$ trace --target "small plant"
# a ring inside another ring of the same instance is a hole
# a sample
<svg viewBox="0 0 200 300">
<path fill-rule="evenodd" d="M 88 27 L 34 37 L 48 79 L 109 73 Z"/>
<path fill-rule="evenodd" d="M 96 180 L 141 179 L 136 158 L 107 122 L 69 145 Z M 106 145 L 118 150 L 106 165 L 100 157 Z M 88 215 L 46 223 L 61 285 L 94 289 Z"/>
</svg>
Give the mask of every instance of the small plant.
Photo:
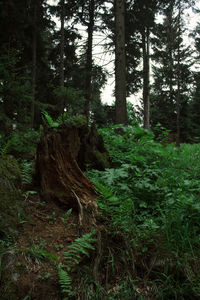
<svg viewBox="0 0 200 300">
<path fill-rule="evenodd" d="M 21 175 L 22 183 L 23 185 L 28 184 L 30 184 L 32 181 L 33 167 L 33 163 L 26 160 L 23 160 L 21 163 L 20 169 L 21 167 Z"/>
<path fill-rule="evenodd" d="M 44 122 L 46 122 L 49 127 L 58 127 L 59 125 L 59 123 L 55 122 L 54 121 L 50 115 L 47 111 L 43 111 L 42 114 Z"/>
<path fill-rule="evenodd" d="M 21 225 L 27 222 L 26 219 L 25 221 L 20 211 L 18 211 L 17 214 L 17 221 L 18 225 Z"/>
<path fill-rule="evenodd" d="M 52 274 L 48 272 L 44 272 L 43 274 L 39 274 L 37 277 L 38 279 L 42 279 L 42 280 L 50 278 L 52 275 Z"/>
<path fill-rule="evenodd" d="M 31 190 L 27 190 L 29 191 L 25 191 L 23 194 L 25 198 L 26 201 L 30 195 L 36 195 L 37 193 L 38 192 Z"/>
<path fill-rule="evenodd" d="M 159 123 L 155 126 L 154 130 L 157 137 L 157 140 L 163 143 L 166 143 L 168 141 L 169 135 L 171 131 L 172 130 L 168 130 Z"/>
<path fill-rule="evenodd" d="M 10 138 L 8 141 L 3 143 L 4 142 L 2 142 L 0 150 L 0 155 L 3 156 L 7 154 L 11 144 L 12 144 L 12 140 Z"/>
<path fill-rule="evenodd" d="M 50 224 L 55 224 L 56 222 L 56 214 L 54 210 L 52 213 L 52 215 L 50 215 L 46 216 L 46 219 L 50 221 Z"/>
<path fill-rule="evenodd" d="M 31 300 L 31 296 L 27 295 L 28 296 L 26 296 L 21 300 Z"/>
<path fill-rule="evenodd" d="M 64 215 L 64 217 L 60 217 L 60 218 L 63 222 L 67 222 L 69 218 L 69 216 L 70 216 L 72 212 L 72 208 L 68 210 Z"/>
<path fill-rule="evenodd" d="M 25 252 L 25 254 L 33 260 L 37 262 L 38 263 L 42 263 L 40 262 L 48 260 L 53 261 L 54 261 L 58 258 L 53 254 L 51 253 L 46 251 L 46 250 L 40 248 L 36 245 L 35 245 L 31 248 L 27 248 Z"/>
<path fill-rule="evenodd" d="M 72 281 L 70 276 L 67 271 L 64 270 L 61 264 L 60 266 L 59 264 L 58 269 L 58 273 L 59 281 L 61 289 L 61 291 L 62 293 L 67 295 L 68 296 L 63 299 L 66 300 L 70 299 L 67 297 L 70 296 L 72 296 L 74 294 L 72 290 Z"/>
<path fill-rule="evenodd" d="M 73 116 L 69 113 L 68 112 L 64 112 L 63 114 L 58 117 L 56 121 L 55 122 L 47 111 L 43 111 L 42 113 L 44 122 L 50 127 L 57 127 L 62 124 L 71 125 L 77 128 L 87 124 L 86 119 L 84 115 L 77 115 Z"/>
<path fill-rule="evenodd" d="M 58 245 L 55 245 L 56 250 L 59 251 L 64 248 L 64 245 L 62 244 Z"/>
</svg>

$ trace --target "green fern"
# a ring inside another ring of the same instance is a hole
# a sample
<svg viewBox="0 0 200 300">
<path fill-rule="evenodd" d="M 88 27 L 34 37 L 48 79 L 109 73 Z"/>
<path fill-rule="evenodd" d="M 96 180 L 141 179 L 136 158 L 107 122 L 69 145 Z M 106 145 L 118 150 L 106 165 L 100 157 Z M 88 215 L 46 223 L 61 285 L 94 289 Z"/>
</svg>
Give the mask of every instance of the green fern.
<svg viewBox="0 0 200 300">
<path fill-rule="evenodd" d="M 72 281 L 70 277 L 70 276 L 67 271 L 65 271 L 62 267 L 62 266 L 61 264 L 58 268 L 59 283 L 60 283 L 62 293 L 67 294 L 65 295 L 71 296 L 73 295 L 71 283 L 72 283 Z M 65 297 L 65 300 L 69 299 L 67 298 L 69 297 Z"/>
<path fill-rule="evenodd" d="M 81 237 L 76 239 L 73 244 L 69 246 L 68 251 L 64 253 L 65 260 L 68 264 L 73 265 L 78 264 L 82 254 L 87 256 L 88 258 L 89 256 L 89 251 L 87 250 L 93 250 L 95 249 L 93 245 L 92 245 L 96 240 L 93 236 L 95 232 L 93 229 L 90 233 L 85 234 Z"/>
<path fill-rule="evenodd" d="M 7 154 L 11 144 L 12 144 L 12 139 L 9 139 L 7 142 L 2 145 L 1 146 L 0 151 L 0 155 L 3 156 Z"/>
<path fill-rule="evenodd" d="M 58 273 L 59 281 L 61 288 L 61 292 L 67 294 L 65 295 L 69 296 L 73 295 L 72 288 L 71 284 L 72 282 L 71 278 L 68 272 L 70 271 L 72 266 L 79 264 L 82 255 L 87 255 L 85 256 L 89 257 L 89 250 L 94 250 L 95 248 L 92 244 L 97 240 L 93 237 L 95 233 L 95 232 L 94 228 L 90 233 L 85 234 L 81 237 L 76 239 L 68 248 L 68 250 L 64 254 L 65 261 L 65 265 L 59 266 L 58 269 Z M 66 270 L 62 269 L 66 267 Z M 65 298 L 66 300 L 69 298 Z"/>
<path fill-rule="evenodd" d="M 30 184 L 32 182 L 33 166 L 32 162 L 29 162 L 25 160 L 23 160 L 21 164 L 21 178 L 23 186 L 25 184 Z"/>
<path fill-rule="evenodd" d="M 48 112 L 44 110 L 42 113 L 43 117 L 43 121 L 44 119 L 48 125 L 48 126 L 53 127 L 57 127 L 60 125 L 56 122 L 54 122 L 52 118 Z"/>
</svg>

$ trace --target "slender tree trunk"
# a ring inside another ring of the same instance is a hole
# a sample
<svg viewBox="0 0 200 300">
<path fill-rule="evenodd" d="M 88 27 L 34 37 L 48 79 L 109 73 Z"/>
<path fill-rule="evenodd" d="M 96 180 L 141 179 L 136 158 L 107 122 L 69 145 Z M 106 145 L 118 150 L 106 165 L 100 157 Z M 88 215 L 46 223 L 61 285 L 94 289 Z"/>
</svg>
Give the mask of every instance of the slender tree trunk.
<svg viewBox="0 0 200 300">
<path fill-rule="evenodd" d="M 150 63 L 149 52 L 149 28 L 146 28 L 142 33 L 142 38 L 143 58 L 143 95 L 144 115 L 144 127 L 145 129 L 149 129 L 150 127 L 150 85 L 149 87 L 150 79 L 150 66 L 149 68 Z"/>
<path fill-rule="evenodd" d="M 170 102 L 173 106 L 173 78 L 172 80 L 173 76 L 173 55 L 172 51 L 173 45 L 172 47 L 173 43 L 172 28 L 172 18 L 173 6 L 171 3 L 170 7 L 169 20 L 169 50 L 170 62 L 170 66 L 169 81 L 170 97 Z"/>
<path fill-rule="evenodd" d="M 63 88 L 64 86 L 64 43 L 65 41 L 64 36 L 64 32 L 65 14 L 65 0 L 61 0 L 61 13 L 60 17 L 61 25 L 61 32 L 60 49 L 60 87 Z M 64 99 L 61 99 L 60 106 L 59 104 L 60 108 L 59 109 L 61 114 L 63 113 L 64 109 Z"/>
<path fill-rule="evenodd" d="M 181 7 L 180 0 L 179 0 L 178 15 L 178 54 L 177 69 L 178 67 L 177 74 L 177 117 L 176 121 L 177 131 L 176 144 L 179 148 L 180 144 L 180 96 L 181 98 L 180 92 L 181 94 L 180 87 L 180 40 L 181 30 L 180 26 L 181 26 L 180 22 L 181 12 Z"/>
<path fill-rule="evenodd" d="M 36 77 L 37 59 L 37 31 L 36 27 L 37 17 L 37 4 L 35 1 L 34 8 L 33 25 L 33 41 L 32 58 L 32 97 L 31 110 L 30 127 L 33 128 L 34 126 L 35 107 L 35 103 L 36 85 Z"/>
<path fill-rule="evenodd" d="M 116 99 L 115 106 L 115 123 L 118 124 L 127 124 L 127 119 L 126 96 L 126 78 L 125 45 L 125 5 L 124 0 L 115 0 L 115 95 Z"/>
<path fill-rule="evenodd" d="M 87 123 L 89 121 L 90 107 L 91 100 L 92 96 L 92 51 L 93 41 L 94 21 L 95 2 L 94 0 L 90 0 L 89 7 L 89 15 L 88 34 L 87 44 L 86 61 L 86 71 L 85 90 L 85 99 L 86 99 L 85 103 L 85 107 L 84 112 L 87 119 Z"/>
</svg>

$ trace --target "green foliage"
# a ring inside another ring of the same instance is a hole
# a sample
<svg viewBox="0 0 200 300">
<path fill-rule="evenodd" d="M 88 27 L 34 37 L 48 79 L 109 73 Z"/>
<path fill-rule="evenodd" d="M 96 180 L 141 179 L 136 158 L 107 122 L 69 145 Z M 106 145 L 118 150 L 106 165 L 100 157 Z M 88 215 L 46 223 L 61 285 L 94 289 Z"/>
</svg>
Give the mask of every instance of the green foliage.
<svg viewBox="0 0 200 300">
<path fill-rule="evenodd" d="M 36 131 L 31 129 L 27 129 L 27 130 L 18 131 L 18 130 L 12 132 L 8 139 L 6 139 L 1 136 L 0 137 L 0 151 L 1 155 L 12 154 L 19 157 L 23 155 L 25 153 L 35 153 L 36 151 L 36 147 L 39 140 L 40 136 L 39 132 Z"/>
<path fill-rule="evenodd" d="M 43 111 L 42 113 L 43 117 L 43 120 L 46 122 L 49 127 L 57 127 L 60 125 L 58 123 L 53 121 L 52 117 L 50 115 L 47 111 Z"/>
<path fill-rule="evenodd" d="M 57 122 L 60 124 L 64 124 L 71 125 L 78 128 L 82 126 L 86 125 L 86 119 L 84 115 L 71 116 L 67 113 L 64 113 L 64 114 L 59 117 L 58 116 Z"/>
<path fill-rule="evenodd" d="M 168 141 L 169 134 L 171 131 L 172 130 L 168 130 L 159 123 L 154 127 L 154 132 L 157 140 L 163 143 L 167 143 Z"/>
<path fill-rule="evenodd" d="M 1 216 L 0 219 L 0 235 L 3 240 L 9 236 L 15 238 L 17 231 L 18 219 L 18 215 L 22 213 L 22 195 L 19 188 L 21 183 L 21 179 L 20 170 L 19 166 L 16 160 L 11 156 L 4 156 L 0 158 L 0 200 L 1 198 L 0 205 Z"/>
<path fill-rule="evenodd" d="M 84 115 L 70 116 L 71 115 L 67 112 L 64 112 L 63 114 L 58 117 L 56 121 L 52 121 L 54 120 L 52 118 L 47 111 L 43 111 L 43 117 L 49 127 L 58 127 L 58 126 L 63 124 L 67 125 L 71 125 L 75 127 L 80 127 L 84 125 L 86 125 L 86 119 Z"/>
<path fill-rule="evenodd" d="M 22 160 L 21 165 L 20 163 L 21 173 L 21 177 L 22 183 L 23 185 L 28 184 L 30 184 L 32 182 L 33 168 L 33 163 L 26 160 Z"/>
<path fill-rule="evenodd" d="M 59 87 L 54 90 L 54 93 L 57 99 L 61 101 L 64 100 L 64 104 L 66 111 L 72 115 L 76 114 L 80 114 L 83 113 L 85 99 L 83 96 L 83 92 L 79 90 L 77 90 L 71 87 L 65 88 L 67 87 Z"/>
<path fill-rule="evenodd" d="M 198 250 L 200 246 L 199 232 L 200 222 L 199 214 L 200 208 L 199 194 L 200 192 L 199 181 L 200 169 L 198 163 L 200 156 L 200 145 L 190 145 L 182 144 L 179 149 L 172 145 L 161 144 L 153 140 L 153 134 L 141 128 L 127 127 L 115 127 L 100 130 L 110 154 L 114 167 L 103 172 L 95 170 L 89 171 L 88 175 L 96 186 L 100 194 L 98 203 L 102 215 L 110 224 L 113 232 L 120 230 L 124 235 L 130 248 L 133 249 L 138 261 L 146 259 L 146 264 L 151 264 L 143 272 L 147 272 L 148 284 L 153 288 L 155 277 L 157 281 L 156 288 L 160 298 L 167 299 L 175 297 L 186 299 L 190 292 L 194 299 L 199 295 L 200 287 L 200 281 L 195 279 L 200 269 L 200 256 Z M 162 141 L 165 133 L 162 133 Z"/>
<path fill-rule="evenodd" d="M 70 209 L 65 213 L 63 217 L 60 217 L 60 218 L 63 222 L 67 222 L 69 218 L 69 216 L 70 216 L 72 212 L 72 208 Z"/>
<path fill-rule="evenodd" d="M 72 288 L 72 281 L 70 276 L 67 271 L 66 271 L 60 266 L 59 265 L 58 270 L 59 281 L 62 293 L 67 294 L 69 296 L 73 295 Z M 67 300 L 69 298 L 67 297 L 63 298 Z"/>
<path fill-rule="evenodd" d="M 68 248 L 68 251 L 64 253 L 65 262 L 71 266 L 72 265 L 78 264 L 81 257 L 81 255 L 85 255 L 89 257 L 89 250 L 93 250 L 95 249 L 93 245 L 93 243 L 97 240 L 93 237 L 95 233 L 95 231 L 93 230 L 89 233 L 85 234 L 81 237 L 76 239 Z"/>
<path fill-rule="evenodd" d="M 28 248 L 27 249 L 26 248 L 25 255 L 29 257 L 33 260 L 38 263 L 40 263 L 47 260 L 55 262 L 54 261 L 58 258 L 53 254 L 51 253 L 46 251 L 46 250 L 39 248 L 39 246 L 35 245 L 32 246 L 34 247 Z"/>
<path fill-rule="evenodd" d="M 88 252 L 95 249 L 93 245 L 96 241 L 94 237 L 95 233 L 95 230 L 93 230 L 89 233 L 85 234 L 81 237 L 76 239 L 68 248 L 68 249 L 69 250 L 64 253 L 64 257 L 65 261 L 64 264 L 58 266 L 58 272 L 59 280 L 61 287 L 61 292 L 67 295 L 67 300 L 69 295 L 70 296 L 74 294 L 74 290 L 72 293 L 72 281 L 70 276 L 69 273 L 72 267 L 78 264 L 79 264 L 80 260 L 82 256 L 86 256 L 89 257 L 90 253 Z"/>
</svg>

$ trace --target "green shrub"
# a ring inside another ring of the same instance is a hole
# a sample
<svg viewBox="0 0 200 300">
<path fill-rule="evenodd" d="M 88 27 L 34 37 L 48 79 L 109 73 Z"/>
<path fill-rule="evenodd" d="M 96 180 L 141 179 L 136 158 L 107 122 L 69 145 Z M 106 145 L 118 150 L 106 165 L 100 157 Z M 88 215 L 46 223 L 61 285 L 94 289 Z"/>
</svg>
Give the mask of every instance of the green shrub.
<svg viewBox="0 0 200 300">
<path fill-rule="evenodd" d="M 1 155 L 10 154 L 12 154 L 19 157 L 24 155 L 22 154 L 27 153 L 32 153 L 36 152 L 37 143 L 38 143 L 40 136 L 39 132 L 29 129 L 25 131 L 13 131 L 13 132 L 10 137 L 6 140 L 1 139 L 0 148 Z"/>
<path fill-rule="evenodd" d="M 148 274 L 149 285 L 157 288 L 158 299 L 180 299 L 188 299 L 190 292 L 194 300 L 199 296 L 200 284 L 198 273 L 200 269 L 200 257 L 199 253 L 200 241 L 199 235 L 200 221 L 199 215 L 200 209 L 200 187 L 199 183 L 200 167 L 198 163 L 200 155 L 200 145 L 181 145 L 178 149 L 173 145 L 164 145 L 154 141 L 154 135 L 150 132 L 140 128 L 128 127 L 121 127 L 123 132 L 117 131 L 118 125 L 110 128 L 100 130 L 110 154 L 114 167 L 103 172 L 94 170 L 88 172 L 88 177 L 93 181 L 101 195 L 98 202 L 102 215 L 109 220 L 114 231 L 122 231 L 128 243 L 133 250 L 138 260 L 145 261 L 146 267 L 152 261 L 152 266 L 145 268 L 143 272 Z"/>
</svg>

